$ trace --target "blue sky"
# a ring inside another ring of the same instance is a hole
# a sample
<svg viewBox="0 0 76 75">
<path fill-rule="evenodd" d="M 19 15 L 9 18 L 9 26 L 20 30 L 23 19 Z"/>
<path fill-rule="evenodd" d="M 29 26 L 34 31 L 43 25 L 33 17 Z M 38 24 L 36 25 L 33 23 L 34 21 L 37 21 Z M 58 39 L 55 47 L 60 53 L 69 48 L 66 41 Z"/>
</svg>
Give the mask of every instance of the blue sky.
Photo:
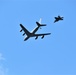
<svg viewBox="0 0 76 75">
<path fill-rule="evenodd" d="M 0 75 L 76 75 L 76 1 L 74 0 L 10 0 L 0 0 Z M 22 41 L 24 40 L 24 36 L 22 36 L 23 32 L 21 33 L 19 32 L 21 28 L 20 28 L 19 24 L 21 23 L 22 24 L 30 31 L 36 27 L 37 26 L 35 22 L 38 21 L 39 21 L 40 18 L 42 18 L 42 23 L 44 23 L 48 25 L 37 31 L 37 33 L 46 33 L 48 32 L 52 34 L 43 38 L 45 39 L 41 39 L 41 37 L 38 37 L 38 38 L 36 41 L 34 37 L 26 41 Z M 64 17 L 64 20 L 56 23 L 52 23 L 54 22 L 54 17 L 60 15 Z"/>
</svg>

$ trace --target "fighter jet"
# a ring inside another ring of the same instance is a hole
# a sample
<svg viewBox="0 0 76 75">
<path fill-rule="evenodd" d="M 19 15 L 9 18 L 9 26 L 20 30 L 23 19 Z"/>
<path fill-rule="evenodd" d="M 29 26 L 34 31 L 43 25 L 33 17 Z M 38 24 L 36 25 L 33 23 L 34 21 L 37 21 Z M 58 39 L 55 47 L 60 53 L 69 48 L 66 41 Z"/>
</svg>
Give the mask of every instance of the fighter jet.
<svg viewBox="0 0 76 75">
<path fill-rule="evenodd" d="M 60 21 L 58 20 L 63 20 L 64 17 L 58 16 L 59 17 L 54 17 L 55 19 L 54 23 Z"/>
</svg>

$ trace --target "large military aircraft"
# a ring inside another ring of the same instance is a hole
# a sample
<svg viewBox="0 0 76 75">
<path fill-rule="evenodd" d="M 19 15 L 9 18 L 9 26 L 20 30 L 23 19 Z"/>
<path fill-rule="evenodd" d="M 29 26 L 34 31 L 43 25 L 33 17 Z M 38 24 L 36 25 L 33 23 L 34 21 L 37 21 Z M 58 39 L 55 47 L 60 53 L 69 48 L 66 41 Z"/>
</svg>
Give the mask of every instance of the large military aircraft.
<svg viewBox="0 0 76 75">
<path fill-rule="evenodd" d="M 45 35 L 50 35 L 51 33 L 38 34 L 35 34 L 38 29 L 42 26 L 47 26 L 45 24 L 41 24 L 38 22 L 35 23 L 38 25 L 32 32 L 29 32 L 21 23 L 20 25 L 22 29 L 20 31 L 21 33 L 23 29 L 24 33 L 23 36 L 26 34 L 27 35 L 24 39 L 25 42 L 27 40 L 31 37 L 37 37 L 35 39 L 39 38 L 38 37 L 38 36 L 42 36 L 42 40 L 43 39 Z"/>
<path fill-rule="evenodd" d="M 54 23 L 60 21 L 58 20 L 63 20 L 64 17 L 58 16 L 59 17 L 55 17 L 55 19 Z"/>
</svg>

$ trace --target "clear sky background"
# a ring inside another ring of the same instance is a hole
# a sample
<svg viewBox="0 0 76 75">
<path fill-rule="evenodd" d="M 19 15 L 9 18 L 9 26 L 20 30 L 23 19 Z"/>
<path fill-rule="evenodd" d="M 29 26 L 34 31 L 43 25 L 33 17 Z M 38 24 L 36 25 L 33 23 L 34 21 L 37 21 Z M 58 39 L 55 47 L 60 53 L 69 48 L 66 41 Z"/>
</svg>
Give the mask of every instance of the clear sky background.
<svg viewBox="0 0 76 75">
<path fill-rule="evenodd" d="M 76 75 L 76 0 L 0 0 L 0 75 Z M 39 33 L 51 33 L 51 35 L 45 36 L 42 40 L 40 36 L 36 41 L 35 38 L 36 37 L 31 38 L 26 41 L 23 41 L 25 36 L 22 36 L 23 32 L 21 33 L 19 32 L 20 30 L 21 29 L 19 24 L 21 23 L 22 24 L 30 31 L 34 29 L 37 26 L 35 22 L 38 21 L 39 21 L 40 18 L 42 18 L 42 23 L 44 23 L 48 25 L 45 27 L 43 27 L 36 32 Z M 59 15 L 64 17 L 64 20 L 56 23 L 54 23 L 54 17 L 55 17 Z"/>
</svg>

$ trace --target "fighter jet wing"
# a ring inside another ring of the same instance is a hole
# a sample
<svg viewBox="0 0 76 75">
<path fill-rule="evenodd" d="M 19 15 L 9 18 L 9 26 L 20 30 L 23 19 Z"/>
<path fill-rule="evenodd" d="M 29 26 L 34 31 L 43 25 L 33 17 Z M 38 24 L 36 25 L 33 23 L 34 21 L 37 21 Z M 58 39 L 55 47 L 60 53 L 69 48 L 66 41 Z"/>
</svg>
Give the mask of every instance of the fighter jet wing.
<svg viewBox="0 0 76 75">
<path fill-rule="evenodd" d="M 59 18 L 55 17 L 53 18 L 57 19 Z"/>
<path fill-rule="evenodd" d="M 58 21 L 59 20 L 55 20 L 54 23 Z"/>
</svg>

